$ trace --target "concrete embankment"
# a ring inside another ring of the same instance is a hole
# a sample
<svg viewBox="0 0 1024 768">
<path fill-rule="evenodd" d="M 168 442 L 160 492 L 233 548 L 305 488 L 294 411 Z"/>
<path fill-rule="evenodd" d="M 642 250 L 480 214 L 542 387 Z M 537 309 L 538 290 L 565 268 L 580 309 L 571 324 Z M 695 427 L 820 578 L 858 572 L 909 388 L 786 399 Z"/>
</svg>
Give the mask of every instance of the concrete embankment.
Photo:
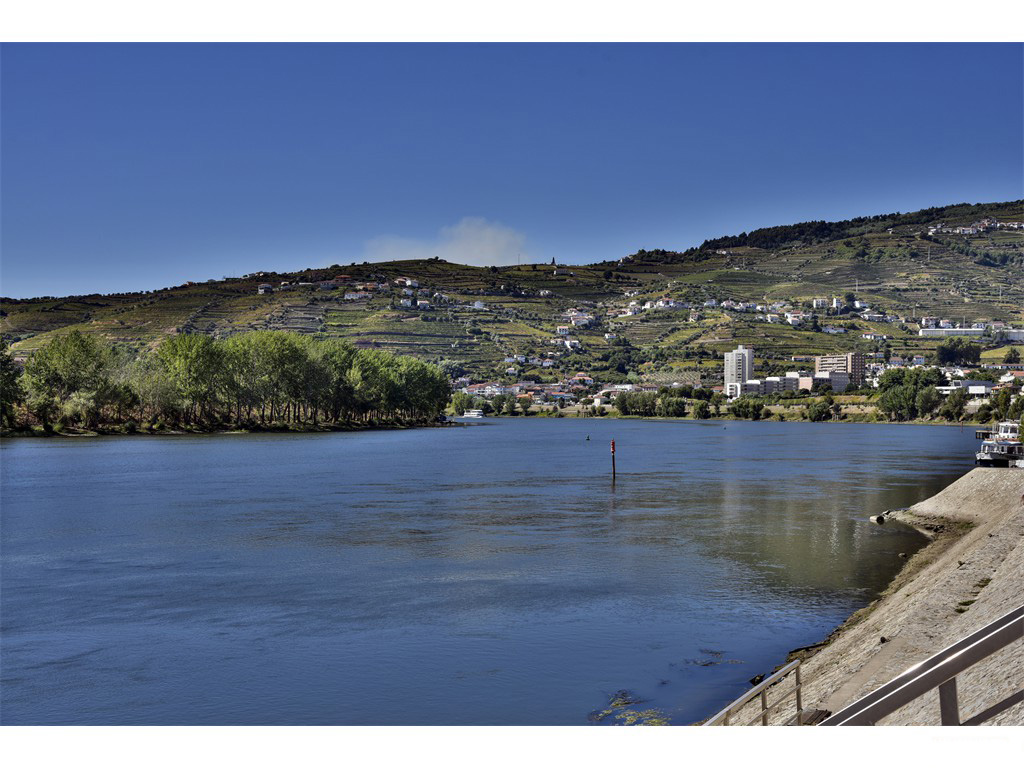
<svg viewBox="0 0 1024 768">
<path fill-rule="evenodd" d="M 914 665 L 1024 603 L 1024 470 L 976 468 L 936 495 L 908 509 L 888 514 L 887 520 L 898 520 L 928 533 L 933 541 L 911 558 L 885 594 L 847 621 L 821 650 L 802 664 L 805 706 L 835 712 L 861 698 Z M 958 676 L 960 707 L 963 720 L 1017 691 L 1024 682 L 1024 646 L 1017 641 Z M 938 693 L 934 690 L 882 720 L 883 724 L 914 725 L 939 725 Z M 1024 704 L 1017 704 L 988 723 L 1024 725 Z M 773 722 L 783 722 L 794 714 L 788 706 Z M 748 720 L 756 713 L 750 704 L 742 714 Z M 779 684 L 780 694 L 792 684 L 785 680 Z"/>
</svg>

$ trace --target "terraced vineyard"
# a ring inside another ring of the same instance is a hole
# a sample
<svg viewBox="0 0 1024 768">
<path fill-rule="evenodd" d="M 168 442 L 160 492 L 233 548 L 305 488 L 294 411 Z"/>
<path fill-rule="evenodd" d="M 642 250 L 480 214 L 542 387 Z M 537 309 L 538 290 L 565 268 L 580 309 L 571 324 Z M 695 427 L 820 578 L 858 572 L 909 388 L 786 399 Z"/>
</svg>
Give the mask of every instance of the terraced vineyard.
<svg viewBox="0 0 1024 768">
<path fill-rule="evenodd" d="M 688 251 L 639 252 L 620 261 L 569 267 L 537 264 L 497 268 L 470 267 L 434 260 L 324 267 L 286 274 L 269 273 L 141 293 L 19 300 L 3 299 L 0 329 L 22 359 L 58 333 L 71 327 L 134 347 L 150 346 L 175 333 L 202 333 L 220 337 L 255 329 L 280 329 L 345 338 L 358 345 L 458 363 L 477 377 L 503 377 L 509 356 L 551 356 L 553 369 L 517 363 L 515 376 L 534 374 L 546 378 L 577 370 L 595 370 L 611 381 L 630 372 L 649 375 L 720 369 L 720 354 L 740 343 L 754 347 L 759 359 L 788 360 L 791 356 L 880 348 L 879 342 L 861 338 L 870 331 L 892 337 L 885 342 L 894 354 L 930 353 L 938 342 L 917 336 L 917 320 L 926 315 L 958 322 L 1003 321 L 1024 328 L 1024 230 L 995 229 L 970 235 L 928 231 L 929 225 L 961 226 L 989 216 L 1000 221 L 1024 221 L 1024 202 L 966 205 L 827 225 L 838 237 L 810 241 L 797 237 L 767 248 L 746 243 L 766 240 L 757 231 L 721 248 L 718 240 Z M 849 291 L 881 312 L 900 316 L 904 322 L 880 323 L 847 317 L 819 319 L 846 327 L 847 333 L 835 335 L 755 320 L 753 314 L 703 307 L 708 299 L 761 303 L 786 302 L 799 309 L 817 297 L 842 296 Z M 344 290 L 320 290 L 312 284 L 342 274 L 355 281 L 386 281 L 390 289 L 365 300 L 344 301 Z M 571 351 L 552 342 L 570 307 L 584 310 L 596 318 L 592 327 L 571 329 L 581 347 Z M 692 304 L 703 317 L 691 322 L 688 310 L 652 310 L 628 317 L 618 316 L 630 304 L 665 297 Z M 431 301 L 431 309 L 402 308 L 395 278 L 410 277 L 419 282 L 417 298 Z M 289 289 L 258 295 L 258 285 L 294 283 Z M 608 361 L 623 353 L 623 341 L 629 345 L 629 365 Z M 984 358 L 995 360 L 1006 351 L 990 343 Z"/>
</svg>

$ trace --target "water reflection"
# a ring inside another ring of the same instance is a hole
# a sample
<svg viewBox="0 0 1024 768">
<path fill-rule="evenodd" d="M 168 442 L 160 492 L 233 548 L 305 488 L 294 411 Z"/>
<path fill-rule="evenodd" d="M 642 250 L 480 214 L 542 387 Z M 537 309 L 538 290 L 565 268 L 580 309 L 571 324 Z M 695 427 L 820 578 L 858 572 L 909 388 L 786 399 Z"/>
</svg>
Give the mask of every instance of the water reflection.
<svg viewBox="0 0 1024 768">
<path fill-rule="evenodd" d="M 616 690 L 628 688 L 681 723 L 695 720 L 743 689 L 745 679 L 776 664 L 788 649 L 815 642 L 885 585 L 921 538 L 905 528 L 869 525 L 867 515 L 923 499 L 969 468 L 974 439 L 954 429 L 844 425 L 574 421 L 506 420 L 463 429 L 300 436 L 275 435 L 69 441 L 8 441 L 2 451 L 2 665 L 5 723 L 581 723 Z M 617 440 L 618 482 L 611 487 L 608 440 Z"/>
</svg>

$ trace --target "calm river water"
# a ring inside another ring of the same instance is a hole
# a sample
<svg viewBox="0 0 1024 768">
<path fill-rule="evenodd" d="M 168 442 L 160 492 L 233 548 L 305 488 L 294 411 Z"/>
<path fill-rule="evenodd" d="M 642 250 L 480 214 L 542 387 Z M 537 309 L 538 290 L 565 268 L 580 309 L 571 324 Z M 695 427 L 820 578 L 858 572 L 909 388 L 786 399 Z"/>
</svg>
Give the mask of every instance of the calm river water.
<svg viewBox="0 0 1024 768">
<path fill-rule="evenodd" d="M 746 689 L 748 679 L 782 661 L 789 649 L 817 642 L 885 586 L 922 537 L 898 525 L 873 526 L 867 515 L 923 500 L 972 467 L 973 429 L 841 424 L 503 419 L 460 428 L 337 434 L 8 440 L 0 449 L 2 508 L 0 531 L 0 722 L 7 724 L 582 724 L 622 688 L 682 724 L 705 717 Z M 609 439 L 617 440 L 618 483 L 610 484 Z"/>
</svg>

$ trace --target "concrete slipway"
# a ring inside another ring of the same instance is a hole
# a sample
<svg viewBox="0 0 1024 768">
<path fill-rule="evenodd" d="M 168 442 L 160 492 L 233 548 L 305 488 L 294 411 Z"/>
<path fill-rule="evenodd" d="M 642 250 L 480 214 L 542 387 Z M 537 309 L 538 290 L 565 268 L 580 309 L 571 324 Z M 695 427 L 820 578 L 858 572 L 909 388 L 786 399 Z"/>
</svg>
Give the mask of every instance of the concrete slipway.
<svg viewBox="0 0 1024 768">
<path fill-rule="evenodd" d="M 836 712 L 891 680 L 902 672 L 1024 603 L 1024 470 L 976 468 L 933 497 L 905 510 L 889 513 L 885 519 L 902 521 L 927 533 L 933 540 L 912 558 L 883 595 L 845 623 L 822 649 L 801 664 L 805 707 Z M 957 679 L 962 720 L 1003 699 L 1024 685 L 1024 644 L 1017 641 L 964 672 Z M 938 694 L 934 690 L 882 720 L 885 725 L 939 725 Z M 986 723 L 1024 725 L 1024 704 L 1018 704 Z M 751 720 L 760 708 L 758 702 L 746 706 L 733 722 Z M 794 716 L 792 706 L 785 706 L 770 721 L 779 725 Z M 793 685 L 788 679 L 777 684 L 778 696 Z"/>
</svg>

